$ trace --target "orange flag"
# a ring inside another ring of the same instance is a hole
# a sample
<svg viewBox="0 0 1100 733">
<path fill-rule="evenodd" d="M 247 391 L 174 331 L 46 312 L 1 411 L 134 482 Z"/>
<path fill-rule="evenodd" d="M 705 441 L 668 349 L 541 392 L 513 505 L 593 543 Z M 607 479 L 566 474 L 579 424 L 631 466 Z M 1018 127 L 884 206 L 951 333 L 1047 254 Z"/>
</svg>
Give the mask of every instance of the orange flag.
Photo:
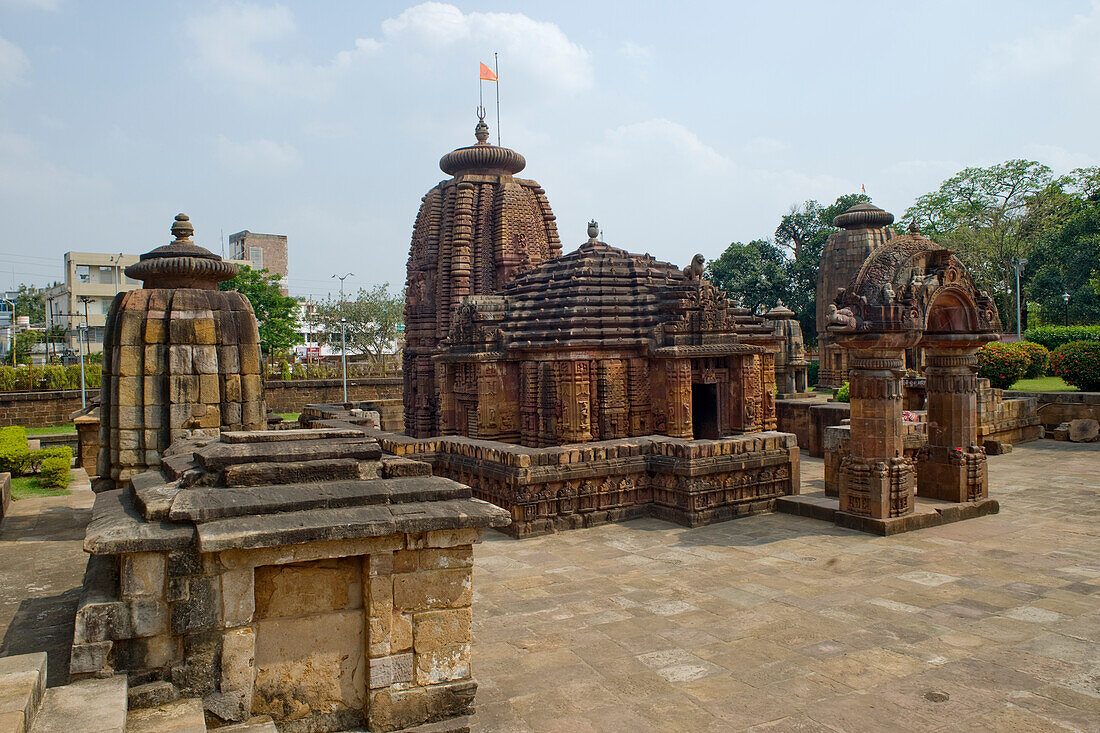
<svg viewBox="0 0 1100 733">
<path fill-rule="evenodd" d="M 498 81 L 496 74 L 486 65 L 484 63 L 480 63 L 480 80 L 485 80 L 494 82 Z"/>
</svg>

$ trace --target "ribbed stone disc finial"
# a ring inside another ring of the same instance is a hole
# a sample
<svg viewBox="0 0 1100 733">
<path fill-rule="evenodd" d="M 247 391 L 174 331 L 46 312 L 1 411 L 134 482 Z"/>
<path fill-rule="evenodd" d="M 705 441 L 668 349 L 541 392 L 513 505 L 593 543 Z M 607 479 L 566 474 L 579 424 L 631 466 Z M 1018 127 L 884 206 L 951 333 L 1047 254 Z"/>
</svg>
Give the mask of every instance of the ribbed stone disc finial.
<svg viewBox="0 0 1100 733">
<path fill-rule="evenodd" d="M 194 232 L 194 228 L 187 215 L 183 213 L 180 213 L 175 216 L 171 229 L 172 234 L 177 241 L 190 240 Z"/>
</svg>

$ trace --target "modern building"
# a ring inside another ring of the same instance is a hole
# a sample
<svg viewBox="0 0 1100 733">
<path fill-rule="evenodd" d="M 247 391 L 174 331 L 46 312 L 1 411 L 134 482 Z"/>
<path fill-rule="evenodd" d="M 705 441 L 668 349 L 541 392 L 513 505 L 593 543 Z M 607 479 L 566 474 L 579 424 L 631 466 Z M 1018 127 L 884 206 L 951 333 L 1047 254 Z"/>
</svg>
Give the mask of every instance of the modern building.
<svg viewBox="0 0 1100 733">
<path fill-rule="evenodd" d="M 280 235 L 255 233 L 245 230 L 230 235 L 229 239 L 231 259 L 247 264 L 254 269 L 266 269 L 272 274 L 281 275 L 281 290 L 284 295 L 288 295 L 288 236 Z"/>
<path fill-rule="evenodd" d="M 119 253 L 66 252 L 64 256 L 64 281 L 46 291 L 46 321 L 47 331 L 56 326 L 62 327 L 66 333 L 61 348 L 70 350 L 75 355 L 80 349 L 80 328 L 86 324 L 88 328 L 85 345 L 86 354 L 102 352 L 105 323 L 112 301 L 118 293 L 140 288 L 141 283 L 126 276 L 125 269 L 139 261 L 139 255 Z M 230 260 L 236 264 L 253 264 L 248 261 Z"/>
</svg>

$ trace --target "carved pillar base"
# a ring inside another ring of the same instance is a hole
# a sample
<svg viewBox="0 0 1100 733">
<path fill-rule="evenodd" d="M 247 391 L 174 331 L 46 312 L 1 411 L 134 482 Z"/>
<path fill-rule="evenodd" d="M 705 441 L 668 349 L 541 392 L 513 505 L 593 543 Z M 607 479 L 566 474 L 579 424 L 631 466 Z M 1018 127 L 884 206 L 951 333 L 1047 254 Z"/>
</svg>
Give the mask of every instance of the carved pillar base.
<svg viewBox="0 0 1100 733">
<path fill-rule="evenodd" d="M 841 459 L 839 495 L 841 511 L 877 519 L 886 519 L 913 513 L 916 478 L 915 463 L 904 455 L 903 439 L 901 378 L 903 365 L 903 355 L 900 348 L 853 348 L 850 360 L 851 429 L 850 454 Z"/>
<path fill-rule="evenodd" d="M 975 356 L 979 342 L 968 336 L 930 338 L 924 350 L 926 365 L 928 445 L 918 455 L 918 492 L 919 496 L 957 502 L 977 501 L 988 497 L 986 457 L 982 448 L 977 445 L 977 364 Z"/>
</svg>

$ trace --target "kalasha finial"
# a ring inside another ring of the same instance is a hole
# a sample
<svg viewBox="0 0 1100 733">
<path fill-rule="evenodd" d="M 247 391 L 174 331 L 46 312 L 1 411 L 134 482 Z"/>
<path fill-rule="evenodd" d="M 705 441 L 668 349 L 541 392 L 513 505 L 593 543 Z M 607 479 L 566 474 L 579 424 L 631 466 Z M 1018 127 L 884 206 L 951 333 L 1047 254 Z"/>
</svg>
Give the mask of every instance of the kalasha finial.
<svg viewBox="0 0 1100 733">
<path fill-rule="evenodd" d="M 171 228 L 171 232 L 176 241 L 189 241 L 194 232 L 194 228 L 186 214 L 180 213 L 175 216 L 173 224 Z"/>
<path fill-rule="evenodd" d="M 589 237 L 589 242 L 597 242 L 600 231 L 597 221 L 593 219 L 587 224 L 587 233 Z"/>
<path fill-rule="evenodd" d="M 914 218 L 911 221 L 908 228 L 909 234 L 914 235 L 919 235 L 920 229 Z"/>
<path fill-rule="evenodd" d="M 485 117 L 485 107 L 479 106 L 477 110 L 478 118 L 478 122 L 475 128 L 475 136 L 479 144 L 486 144 L 489 136 L 489 128 L 484 119 Z"/>
</svg>

